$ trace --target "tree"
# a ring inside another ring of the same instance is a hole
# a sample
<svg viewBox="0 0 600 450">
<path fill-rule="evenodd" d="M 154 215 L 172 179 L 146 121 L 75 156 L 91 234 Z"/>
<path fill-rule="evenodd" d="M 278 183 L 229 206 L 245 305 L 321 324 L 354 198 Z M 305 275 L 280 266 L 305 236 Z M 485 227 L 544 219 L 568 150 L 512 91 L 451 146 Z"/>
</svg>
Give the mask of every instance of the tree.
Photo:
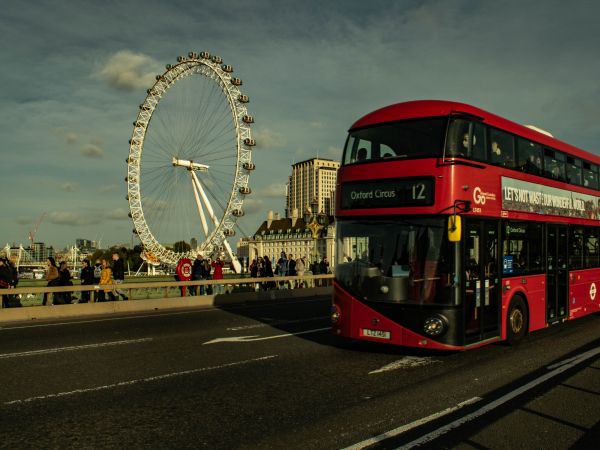
<svg viewBox="0 0 600 450">
<path fill-rule="evenodd" d="M 181 253 L 190 251 L 191 247 L 189 244 L 184 241 L 177 241 L 179 242 L 175 242 L 173 246 L 173 250 L 178 253 Z"/>
</svg>

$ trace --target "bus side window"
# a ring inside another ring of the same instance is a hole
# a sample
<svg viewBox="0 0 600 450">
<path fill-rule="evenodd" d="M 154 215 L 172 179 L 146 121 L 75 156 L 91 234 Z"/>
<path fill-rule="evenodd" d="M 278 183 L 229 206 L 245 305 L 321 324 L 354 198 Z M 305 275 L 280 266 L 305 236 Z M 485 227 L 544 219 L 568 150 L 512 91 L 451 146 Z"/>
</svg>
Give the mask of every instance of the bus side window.
<svg viewBox="0 0 600 450">
<path fill-rule="evenodd" d="M 598 189 L 598 168 L 594 165 L 584 161 L 583 164 L 583 186 L 593 189 Z"/>
<path fill-rule="evenodd" d="M 567 182 L 578 185 L 582 185 L 582 162 L 580 159 L 569 156 L 567 156 L 566 161 L 566 174 Z"/>
<path fill-rule="evenodd" d="M 472 142 L 471 151 L 470 155 L 472 159 L 480 161 L 486 161 L 485 130 L 485 126 L 479 123 L 475 123 L 473 129 Z"/>
<path fill-rule="evenodd" d="M 448 157 L 454 157 L 459 156 L 466 157 L 469 152 L 469 148 L 470 122 L 463 119 L 453 119 L 450 123 L 447 134 L 445 156 Z"/>
<path fill-rule="evenodd" d="M 514 142 L 513 136 L 507 133 L 494 129 L 490 129 L 490 141 L 489 139 L 490 161 L 493 164 L 508 167 L 515 167 Z"/>
<path fill-rule="evenodd" d="M 536 175 L 542 175 L 543 166 L 542 163 L 542 147 L 538 144 L 522 139 L 518 138 L 517 144 L 518 158 L 518 168 L 524 172 Z"/>
<path fill-rule="evenodd" d="M 544 151 L 544 157 L 545 175 L 550 178 L 555 179 L 562 181 L 566 181 L 565 170 L 565 155 L 562 153 L 551 149 L 545 148 Z"/>
</svg>

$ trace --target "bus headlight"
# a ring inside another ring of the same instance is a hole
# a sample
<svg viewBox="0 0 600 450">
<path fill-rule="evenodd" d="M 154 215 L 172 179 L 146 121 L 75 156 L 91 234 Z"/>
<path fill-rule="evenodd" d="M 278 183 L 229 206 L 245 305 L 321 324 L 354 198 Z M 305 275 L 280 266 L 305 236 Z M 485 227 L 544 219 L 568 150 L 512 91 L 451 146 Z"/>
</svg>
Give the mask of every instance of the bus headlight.
<svg viewBox="0 0 600 450">
<path fill-rule="evenodd" d="M 439 315 L 435 315 L 428 318 L 424 321 L 423 329 L 425 333 L 429 336 L 435 337 L 440 336 L 446 332 L 448 328 L 448 324 L 447 319 L 443 316 Z"/>
<path fill-rule="evenodd" d="M 333 305 L 332 307 L 331 314 L 331 320 L 332 324 L 336 324 L 339 320 L 340 316 L 340 311 L 337 305 Z"/>
</svg>

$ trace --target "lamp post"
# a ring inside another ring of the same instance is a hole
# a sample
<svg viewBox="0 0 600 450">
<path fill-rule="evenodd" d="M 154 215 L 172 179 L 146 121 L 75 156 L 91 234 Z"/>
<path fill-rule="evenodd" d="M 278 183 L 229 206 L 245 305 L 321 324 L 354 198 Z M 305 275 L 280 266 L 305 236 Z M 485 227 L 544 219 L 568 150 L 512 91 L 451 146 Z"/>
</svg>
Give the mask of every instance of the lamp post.
<svg viewBox="0 0 600 450">
<path fill-rule="evenodd" d="M 313 242 L 313 250 L 312 259 L 314 264 L 319 264 L 318 240 L 322 232 L 322 230 L 326 228 L 329 222 L 328 215 L 318 211 L 318 201 L 314 197 L 310 204 L 311 208 L 310 213 L 308 211 L 305 213 L 304 220 L 307 224 L 307 228 L 311 231 L 311 235 Z"/>
</svg>

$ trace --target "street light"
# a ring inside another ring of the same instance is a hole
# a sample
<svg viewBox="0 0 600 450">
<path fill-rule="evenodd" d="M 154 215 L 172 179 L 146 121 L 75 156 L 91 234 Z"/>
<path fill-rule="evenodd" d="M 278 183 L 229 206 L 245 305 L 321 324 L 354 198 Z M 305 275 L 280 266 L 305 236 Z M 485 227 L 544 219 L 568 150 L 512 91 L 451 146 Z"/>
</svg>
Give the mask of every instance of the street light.
<svg viewBox="0 0 600 450">
<path fill-rule="evenodd" d="M 322 230 L 326 228 L 329 223 L 329 219 L 327 215 L 318 211 L 318 201 L 314 197 L 310 204 L 311 208 L 310 212 L 305 210 L 304 218 L 305 224 L 308 224 L 307 227 L 311 232 L 311 236 L 313 240 L 313 260 L 314 264 L 319 264 L 318 240 L 322 233 Z"/>
</svg>

